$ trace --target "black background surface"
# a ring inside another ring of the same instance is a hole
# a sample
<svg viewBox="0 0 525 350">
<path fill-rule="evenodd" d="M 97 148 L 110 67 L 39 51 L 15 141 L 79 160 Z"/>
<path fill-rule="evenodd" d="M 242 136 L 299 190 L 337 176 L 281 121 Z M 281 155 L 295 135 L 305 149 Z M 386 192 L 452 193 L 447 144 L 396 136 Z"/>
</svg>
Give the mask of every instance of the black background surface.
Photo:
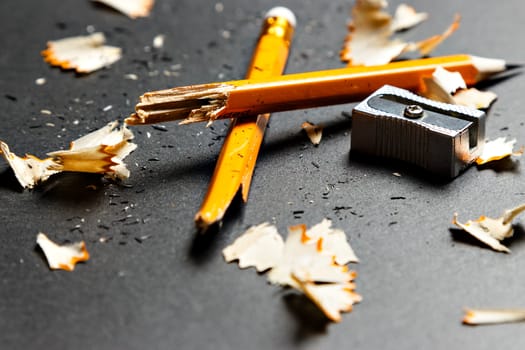
<svg viewBox="0 0 525 350">
<path fill-rule="evenodd" d="M 462 221 L 485 214 L 496 218 L 505 209 L 525 202 L 522 161 L 500 164 L 497 170 L 472 168 L 451 182 L 437 182 L 400 163 L 360 162 L 349 157 L 351 122 L 347 115 L 353 104 L 274 114 L 256 168 L 248 204 L 234 203 L 220 231 L 199 237 L 192 221 L 206 191 L 227 127 L 227 122 L 181 126 L 165 123 L 165 131 L 149 126 L 133 128 L 139 148 L 126 159 L 132 174 L 123 185 L 104 181 L 97 175 L 65 174 L 55 177 L 34 191 L 22 191 L 6 163 L 0 163 L 0 348 L 5 349 L 396 349 L 524 348 L 523 324 L 482 327 L 461 326 L 462 307 L 525 307 L 523 226 L 517 221 L 515 238 L 510 241 L 511 255 L 496 253 L 466 238 L 450 224 L 456 210 Z M 243 78 L 265 13 L 275 2 L 223 0 L 224 10 L 217 13 L 214 1 L 157 1 L 150 18 L 134 20 L 86 0 L 1 0 L 0 5 L 0 137 L 17 154 L 31 153 L 41 157 L 47 152 L 69 147 L 68 142 L 113 120 L 127 117 L 142 92 L 174 86 Z M 249 226 L 266 221 L 275 223 L 284 236 L 287 226 L 299 223 L 314 224 L 327 217 L 346 232 L 362 263 L 351 267 L 358 271 L 357 290 L 365 299 L 338 324 L 330 324 L 305 298 L 292 291 L 266 284 L 266 277 L 224 262 L 220 251 Z M 456 12 L 462 14 L 462 26 L 433 55 L 466 53 L 524 63 L 523 1 L 425 1 L 413 3 L 418 10 L 430 12 L 430 20 L 402 36 L 416 40 L 445 30 Z M 353 1 L 314 1 L 288 0 L 281 3 L 296 12 L 298 24 L 287 69 L 287 73 L 343 67 L 338 57 Z M 109 68 L 83 77 L 48 66 L 38 54 L 49 40 L 84 34 L 88 25 L 107 34 L 108 44 L 123 47 L 123 58 Z M 524 76 L 518 76 L 489 87 L 500 96 L 490 112 L 487 124 L 487 137 L 509 136 L 525 144 L 523 117 Z M 85 240 L 92 258 L 73 272 L 50 271 L 34 240 L 40 230 L 58 242 Z M 299 128 L 304 120 L 325 125 L 323 142 L 314 148 Z M 157 34 L 166 34 L 165 47 L 157 52 L 145 49 Z M 47 83 L 39 87 L 34 80 L 45 76 Z M 131 72 L 140 78 L 136 81 L 123 78 Z M 164 71 L 177 71 L 179 76 L 167 76 Z M 40 114 L 43 109 L 51 110 L 52 115 Z M 391 1 L 391 12 L 399 2 Z"/>
</svg>

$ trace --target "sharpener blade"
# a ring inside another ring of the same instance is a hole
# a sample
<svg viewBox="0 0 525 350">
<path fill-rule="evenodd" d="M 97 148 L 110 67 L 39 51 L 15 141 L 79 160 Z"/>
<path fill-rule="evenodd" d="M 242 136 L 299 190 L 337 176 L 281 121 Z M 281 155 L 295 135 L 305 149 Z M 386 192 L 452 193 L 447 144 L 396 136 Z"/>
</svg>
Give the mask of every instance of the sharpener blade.
<svg viewBox="0 0 525 350">
<path fill-rule="evenodd" d="M 351 151 L 360 154 L 399 159 L 416 165 L 438 176 L 451 178 L 455 177 L 481 155 L 485 140 L 485 126 L 486 114 L 482 111 L 465 107 L 438 102 L 421 97 L 403 89 L 385 85 L 367 98 L 353 109 L 352 116 Z"/>
</svg>

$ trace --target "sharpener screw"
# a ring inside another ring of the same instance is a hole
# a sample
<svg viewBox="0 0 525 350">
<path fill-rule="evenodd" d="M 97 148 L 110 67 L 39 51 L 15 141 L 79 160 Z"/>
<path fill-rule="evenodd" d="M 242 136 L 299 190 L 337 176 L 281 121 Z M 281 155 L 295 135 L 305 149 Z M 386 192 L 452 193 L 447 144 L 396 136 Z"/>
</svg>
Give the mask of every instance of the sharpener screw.
<svg viewBox="0 0 525 350">
<path fill-rule="evenodd" d="M 424 109 L 420 106 L 415 104 L 414 105 L 410 105 L 406 106 L 404 111 L 404 115 L 409 118 L 413 118 L 413 119 L 422 117 L 424 113 Z"/>
</svg>

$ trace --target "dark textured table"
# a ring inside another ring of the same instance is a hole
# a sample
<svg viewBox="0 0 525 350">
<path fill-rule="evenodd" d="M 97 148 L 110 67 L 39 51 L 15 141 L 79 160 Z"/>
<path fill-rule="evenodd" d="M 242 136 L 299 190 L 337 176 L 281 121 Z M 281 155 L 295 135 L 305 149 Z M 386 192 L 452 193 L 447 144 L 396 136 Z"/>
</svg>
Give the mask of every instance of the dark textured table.
<svg viewBox="0 0 525 350">
<path fill-rule="evenodd" d="M 138 149 L 126 159 L 132 174 L 123 184 L 108 182 L 96 175 L 62 174 L 32 191 L 22 191 L 6 163 L 0 162 L 0 348 L 5 349 L 401 349 L 524 348 L 523 324 L 471 327 L 461 325 L 462 307 L 525 307 L 525 251 L 523 226 L 516 220 L 516 237 L 509 242 L 512 254 L 496 253 L 466 238 L 450 224 L 456 210 L 464 220 L 484 214 L 496 217 L 505 209 L 525 202 L 522 162 L 500 164 L 496 169 L 471 168 L 452 182 L 430 181 L 424 174 L 394 162 L 362 162 L 349 157 L 352 105 L 338 106 L 275 114 L 267 131 L 255 172 L 248 204 L 234 202 L 221 230 L 199 237 L 192 221 L 205 193 L 227 128 L 227 122 L 183 126 L 164 124 L 165 128 L 134 127 Z M 59 1 L 4 0 L 0 2 L 0 136 L 16 154 L 32 153 L 43 158 L 46 152 L 68 147 L 68 142 L 115 119 L 127 117 L 142 92 L 174 86 L 243 78 L 266 10 L 278 4 L 268 1 L 223 0 L 224 10 L 218 13 L 214 2 L 158 0 L 149 18 L 134 20 L 85 0 Z M 291 290 L 268 285 L 264 276 L 224 262 L 220 251 L 249 226 L 266 221 L 275 223 L 284 235 L 287 226 L 299 223 L 314 224 L 328 216 L 337 228 L 344 229 L 361 261 L 357 266 L 357 291 L 365 298 L 338 324 L 330 324 L 308 300 Z M 525 47 L 520 36 L 525 30 L 523 1 L 425 1 L 414 3 L 418 10 L 430 12 L 430 20 L 402 36 L 415 40 L 444 30 L 457 12 L 462 15 L 462 26 L 433 55 L 467 53 L 524 63 Z M 342 67 L 338 54 L 345 35 L 352 1 L 312 1 L 288 0 L 281 3 L 296 12 L 298 24 L 287 69 L 287 73 Z M 87 27 L 106 33 L 108 44 L 123 47 L 123 58 L 111 67 L 83 77 L 49 66 L 39 56 L 47 41 L 86 33 Z M 525 144 L 523 117 L 525 77 L 517 76 L 489 87 L 500 96 L 488 115 L 487 137 L 509 136 Z M 85 240 L 92 258 L 73 272 L 51 271 L 34 241 L 40 230 L 59 242 Z M 304 120 L 325 125 L 324 138 L 318 148 L 311 145 L 300 128 Z M 165 48 L 157 51 L 145 49 L 157 34 L 166 34 Z M 41 76 L 47 80 L 45 85 L 34 84 Z M 132 72 L 139 80 L 124 79 Z"/>
</svg>

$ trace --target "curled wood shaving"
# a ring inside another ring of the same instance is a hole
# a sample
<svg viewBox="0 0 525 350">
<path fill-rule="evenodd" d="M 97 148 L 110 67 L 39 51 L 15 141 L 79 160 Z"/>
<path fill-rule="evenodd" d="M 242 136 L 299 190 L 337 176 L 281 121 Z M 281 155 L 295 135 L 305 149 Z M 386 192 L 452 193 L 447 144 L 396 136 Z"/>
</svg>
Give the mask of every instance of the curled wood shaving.
<svg viewBox="0 0 525 350">
<path fill-rule="evenodd" d="M 462 321 L 464 324 L 471 325 L 498 324 L 502 323 L 519 322 L 525 321 L 525 309 L 475 309 L 467 308 Z"/>
<path fill-rule="evenodd" d="M 118 122 L 114 121 L 102 128 L 71 142 L 70 149 L 48 153 L 49 158 L 40 159 L 32 155 L 20 157 L 10 151 L 7 144 L 0 140 L 0 152 L 9 164 L 22 187 L 27 188 L 32 188 L 39 183 L 45 181 L 52 175 L 62 171 L 100 173 L 112 178 L 124 179 L 128 178 L 130 173 L 123 161 L 126 156 L 136 148 L 136 144 L 129 142 L 133 137 L 132 132 L 124 126 L 117 130 Z"/>
<path fill-rule="evenodd" d="M 133 137 L 132 132 L 124 125 L 121 129 L 117 129 L 118 121 L 115 121 L 108 124 L 104 127 L 78 139 L 72 142 L 69 150 L 47 153 L 52 157 L 55 164 L 51 166 L 52 170 L 96 173 L 105 174 L 111 177 L 122 179 L 126 179 L 131 174 L 122 160 L 135 149 L 137 145 L 129 142 Z"/>
<path fill-rule="evenodd" d="M 0 141 L 0 152 L 11 168 L 22 187 L 27 188 L 32 188 L 37 184 L 46 180 L 52 175 L 59 172 L 50 168 L 54 163 L 51 158 L 44 159 L 40 159 L 32 155 L 27 155 L 24 157 L 19 157 L 10 151 L 9 146 L 4 142 Z"/>
<path fill-rule="evenodd" d="M 316 125 L 309 122 L 304 122 L 301 127 L 306 133 L 308 137 L 313 145 L 319 145 L 320 142 L 322 137 L 322 133 L 323 127 L 320 125 Z"/>
<path fill-rule="evenodd" d="M 348 270 L 346 266 L 335 264 L 335 254 L 326 250 L 322 245 L 322 239 L 310 240 L 308 238 L 305 225 L 297 225 L 289 228 L 289 232 L 284 247 L 280 261 L 269 271 L 268 280 L 272 283 L 287 286 L 297 287 L 296 279 L 294 279 L 294 275 L 304 281 L 311 282 L 337 283 L 346 282 L 352 280 L 354 276 Z"/>
<path fill-rule="evenodd" d="M 465 223 L 461 223 L 457 221 L 458 214 L 454 213 L 453 224 L 461 228 L 480 241 L 497 251 L 501 252 L 510 253 L 510 249 L 499 242 L 513 236 L 514 230 L 512 226 L 512 219 L 520 213 L 525 210 L 525 204 L 505 211 L 501 217 L 495 219 L 484 216 L 480 216 L 477 220 L 470 220 Z"/>
<path fill-rule="evenodd" d="M 341 59 L 351 65 L 363 65 L 368 66 L 386 64 L 403 54 L 412 51 L 418 51 L 422 56 L 426 56 L 459 27 L 460 17 L 457 15 L 451 26 L 443 33 L 415 43 L 403 41 L 399 39 L 391 39 L 397 31 L 409 29 L 428 18 L 426 13 L 418 13 L 411 7 L 403 4 L 399 6 L 394 17 L 384 11 L 388 5 L 387 1 L 381 0 L 357 0 L 352 10 L 352 20 L 349 26 L 349 33 L 346 38 L 341 53 Z"/>
<path fill-rule="evenodd" d="M 358 263 L 359 260 L 347 240 L 346 235 L 342 230 L 331 228 L 331 221 L 327 219 L 323 219 L 321 222 L 313 226 L 304 233 L 303 239 L 303 243 L 308 244 L 319 244 L 322 251 L 326 254 L 333 255 L 336 263 L 340 265 L 345 265 L 349 263 Z"/>
<path fill-rule="evenodd" d="M 48 42 L 47 49 L 43 50 L 41 54 L 46 62 L 53 66 L 58 66 L 64 69 L 73 69 L 80 73 L 89 73 L 108 66 L 117 61 L 121 58 L 121 49 L 117 47 L 103 45 L 106 40 L 103 33 L 94 33 L 86 36 L 76 36 Z"/>
<path fill-rule="evenodd" d="M 271 283 L 292 287 L 304 293 L 319 307 L 330 320 L 337 322 L 341 320 L 341 312 L 350 311 L 353 304 L 360 301 L 361 297 L 356 293 L 353 281 L 357 275 L 345 265 L 349 262 L 357 262 L 358 260 L 349 244 L 343 231 L 332 229 L 330 220 L 325 220 L 308 230 L 305 225 L 290 226 L 288 237 L 284 243 L 274 226 L 265 223 L 252 227 L 232 244 L 223 250 L 224 259 L 228 262 L 238 260 L 241 268 L 253 266 L 259 271 L 269 270 L 268 279 Z"/>
<path fill-rule="evenodd" d="M 514 156 L 520 156 L 524 153 L 524 148 L 522 147 L 517 151 L 513 150 L 516 140 L 514 139 L 507 141 L 503 136 L 494 140 L 486 142 L 483 149 L 482 153 L 476 161 L 477 165 L 482 165 L 490 162 L 500 160 L 507 157 Z"/>
<path fill-rule="evenodd" d="M 438 86 L 442 87 L 443 90 L 449 94 L 455 93 L 458 89 L 466 89 L 467 87 L 466 83 L 462 77 L 461 73 L 457 72 L 451 72 L 447 70 L 442 67 L 439 67 L 433 72 L 431 80 L 435 82 Z"/>
<path fill-rule="evenodd" d="M 148 17 L 154 4 L 154 0 L 92 0 L 95 2 L 101 3 L 113 8 L 118 11 L 124 14 L 133 19 L 140 17 Z"/>
<path fill-rule="evenodd" d="M 44 233 L 38 233 L 36 241 L 44 253 L 48 262 L 50 269 L 60 269 L 68 271 L 73 271 L 77 263 L 89 260 L 89 254 L 83 241 L 65 245 L 59 245 L 50 240 Z"/>
<path fill-rule="evenodd" d="M 465 106 L 470 108 L 483 109 L 487 108 L 497 99 L 497 95 L 492 92 L 483 92 L 473 88 L 467 88 L 466 83 L 459 72 L 451 72 L 439 66 L 433 73 L 431 77 L 423 77 L 423 87 L 422 95 L 430 99 L 441 102 Z"/>
<path fill-rule="evenodd" d="M 413 43 L 409 43 L 405 52 L 410 51 L 419 51 L 421 56 L 427 56 L 433 51 L 445 40 L 449 37 L 459 28 L 461 17 L 458 15 L 456 15 L 452 23 L 443 33 L 435 35 L 429 38 Z"/>
<path fill-rule="evenodd" d="M 460 90 L 454 94 L 454 97 L 453 97 L 455 104 L 466 106 L 471 108 L 480 109 L 485 109 L 489 107 L 497 98 L 496 94 L 490 91 L 481 91 L 475 88 L 466 89 Z"/>
<path fill-rule="evenodd" d="M 415 26 L 424 21 L 428 18 L 428 13 L 423 12 L 419 13 L 411 6 L 404 4 L 400 4 L 396 9 L 395 14 L 392 20 L 391 29 L 394 32 L 396 32 L 409 29 Z"/>
<path fill-rule="evenodd" d="M 263 224 L 249 228 L 244 234 L 235 240 L 233 244 L 227 247 L 222 252 L 227 263 L 238 259 L 240 268 L 255 267 L 257 271 L 261 272 L 276 266 L 281 258 L 284 243 L 282 238 L 277 231 L 276 227 L 264 222 Z"/>
<path fill-rule="evenodd" d="M 298 279 L 297 278 L 300 290 L 322 310 L 328 318 L 336 322 L 340 322 L 341 318 L 341 312 L 350 312 L 355 304 L 362 301 L 362 297 L 358 294 L 354 292 L 355 286 L 353 283 L 330 284 L 321 284 L 305 283 Z"/>
</svg>

